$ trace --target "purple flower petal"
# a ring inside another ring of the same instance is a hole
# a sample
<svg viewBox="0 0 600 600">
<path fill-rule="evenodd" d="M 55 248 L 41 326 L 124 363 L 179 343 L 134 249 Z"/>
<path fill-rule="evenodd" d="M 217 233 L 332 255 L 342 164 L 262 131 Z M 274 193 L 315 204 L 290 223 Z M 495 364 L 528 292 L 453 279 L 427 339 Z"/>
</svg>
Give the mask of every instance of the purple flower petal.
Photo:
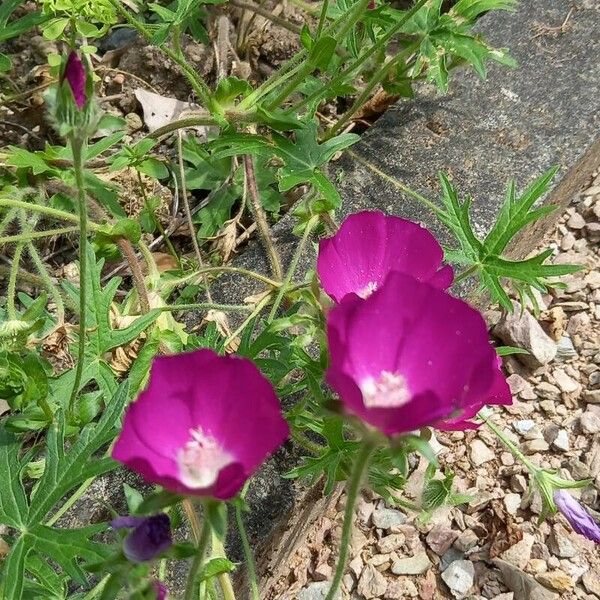
<svg viewBox="0 0 600 600">
<path fill-rule="evenodd" d="M 166 586 L 161 582 L 155 579 L 152 584 L 156 594 L 156 600 L 166 600 L 168 591 Z"/>
<path fill-rule="evenodd" d="M 433 425 L 444 419 L 454 419 L 491 399 L 496 399 L 498 371 L 496 354 L 489 341 L 486 324 L 480 314 L 466 303 L 431 285 L 397 272 L 390 273 L 381 288 L 363 301 L 352 293 L 328 314 L 328 335 L 331 360 L 325 379 L 337 393 L 346 409 L 388 435 L 408 432 L 426 425 Z"/>
<path fill-rule="evenodd" d="M 440 269 L 443 258 L 443 250 L 432 234 L 419 224 L 394 216 L 388 216 L 376 211 L 366 211 L 351 215 L 342 224 L 338 232 L 331 238 L 320 241 L 317 263 L 317 269 L 324 291 L 338 303 L 346 294 L 353 293 L 364 298 L 380 287 L 390 272 L 398 272 L 410 275 L 421 281 L 428 281 L 437 287 L 445 288 L 452 284 L 453 274 L 451 267 L 447 266 Z"/>
<path fill-rule="evenodd" d="M 594 520 L 581 504 L 579 504 L 566 490 L 558 490 L 553 494 L 554 501 L 559 510 L 570 524 L 573 530 L 600 545 L 600 524 Z"/>
<path fill-rule="evenodd" d="M 77 107 L 81 109 L 85 105 L 86 99 L 85 86 L 86 88 L 86 74 L 84 65 L 76 52 L 72 51 L 68 57 L 64 73 L 64 79 L 66 79 L 71 89 Z"/>
<path fill-rule="evenodd" d="M 172 540 L 169 517 L 164 512 L 148 517 L 121 517 L 114 520 L 111 524 L 112 528 L 133 527 L 132 531 L 125 537 L 123 544 L 123 550 L 126 557 L 133 562 L 143 562 L 155 559 L 172 545 Z"/>
<path fill-rule="evenodd" d="M 114 447 L 113 457 L 139 473 L 149 482 L 157 483 L 176 493 L 228 499 L 234 496 L 265 459 L 283 443 L 289 434 L 288 426 L 281 414 L 281 408 L 272 386 L 250 360 L 231 356 L 220 356 L 210 350 L 204 349 L 196 352 L 154 359 L 148 387 L 128 409 L 124 421 L 123 430 Z"/>
</svg>

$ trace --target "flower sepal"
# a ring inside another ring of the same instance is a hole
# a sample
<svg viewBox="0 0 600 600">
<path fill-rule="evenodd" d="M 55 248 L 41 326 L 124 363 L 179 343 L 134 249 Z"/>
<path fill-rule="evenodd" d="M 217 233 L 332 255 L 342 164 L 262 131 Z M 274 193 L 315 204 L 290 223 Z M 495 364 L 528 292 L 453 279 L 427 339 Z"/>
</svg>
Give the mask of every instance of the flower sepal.
<svg viewBox="0 0 600 600">
<path fill-rule="evenodd" d="M 542 501 L 542 510 L 538 521 L 542 522 L 548 517 L 557 513 L 558 509 L 555 502 L 555 493 L 560 490 L 569 489 L 580 489 L 588 487 L 592 483 L 590 479 L 575 481 L 568 480 L 559 476 L 557 471 L 539 469 L 533 473 L 533 485 L 540 493 Z"/>
</svg>

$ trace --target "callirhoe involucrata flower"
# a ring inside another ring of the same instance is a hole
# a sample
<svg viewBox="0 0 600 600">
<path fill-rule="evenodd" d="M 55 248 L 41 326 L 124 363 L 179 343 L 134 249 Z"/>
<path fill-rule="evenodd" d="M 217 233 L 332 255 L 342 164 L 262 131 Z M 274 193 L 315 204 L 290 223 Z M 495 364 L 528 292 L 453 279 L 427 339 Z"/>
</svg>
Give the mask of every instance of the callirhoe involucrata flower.
<svg viewBox="0 0 600 600">
<path fill-rule="evenodd" d="M 131 532 L 127 534 L 123 542 L 123 551 L 128 560 L 135 562 L 143 562 L 153 560 L 169 548 L 172 543 L 170 520 L 166 513 L 159 514 L 147 517 L 129 516 L 118 517 L 111 522 L 112 529 L 132 528 Z"/>
<path fill-rule="evenodd" d="M 288 436 L 289 428 L 281 413 L 280 404 L 271 384 L 250 360 L 233 356 L 220 356 L 211 350 L 202 349 L 189 353 L 155 358 L 153 363 L 148 386 L 128 408 L 124 420 L 123 429 L 114 447 L 113 457 L 141 475 L 148 481 L 157 484 L 174 493 L 212 497 L 223 500 L 235 496 L 261 463 L 281 445 Z"/>
<path fill-rule="evenodd" d="M 346 294 L 353 293 L 364 299 L 381 286 L 390 272 L 404 273 L 443 289 L 449 287 L 454 279 L 451 266 L 442 267 L 443 250 L 435 238 L 428 230 L 417 223 L 376 211 L 366 211 L 353 214 L 346 218 L 334 236 L 320 241 L 317 263 L 317 271 L 324 291 L 338 303 Z"/>
<path fill-rule="evenodd" d="M 595 520 L 592 517 L 580 503 L 575 500 L 566 490 L 561 489 L 554 492 L 554 501 L 558 509 L 568 521 L 573 530 L 600 545 L 600 524 Z"/>
<path fill-rule="evenodd" d="M 84 65 L 79 56 L 75 51 L 71 51 L 68 57 L 62 79 L 66 80 L 71 90 L 75 103 L 80 110 L 86 104 L 86 85 L 87 77 Z"/>
<path fill-rule="evenodd" d="M 486 404 L 507 404 L 511 402 L 510 390 L 499 369 L 496 353 L 489 341 L 486 324 L 480 313 L 463 301 L 432 285 L 403 274 L 395 272 L 389 274 L 383 285 L 364 300 L 353 294 L 349 295 L 330 311 L 328 318 L 330 365 L 326 375 L 327 382 L 339 395 L 344 409 L 387 435 L 409 432 L 424 426 L 462 428 L 474 426 L 466 420 Z"/>
</svg>

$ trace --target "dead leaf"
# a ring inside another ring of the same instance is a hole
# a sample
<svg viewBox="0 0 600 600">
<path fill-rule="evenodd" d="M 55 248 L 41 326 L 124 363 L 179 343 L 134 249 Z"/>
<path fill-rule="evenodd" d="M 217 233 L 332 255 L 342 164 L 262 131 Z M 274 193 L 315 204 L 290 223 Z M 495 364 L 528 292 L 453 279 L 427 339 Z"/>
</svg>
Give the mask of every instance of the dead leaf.
<svg viewBox="0 0 600 600">
<path fill-rule="evenodd" d="M 522 540 L 523 536 L 523 532 L 516 524 L 513 517 L 506 511 L 503 503 L 499 500 L 492 500 L 491 505 L 491 511 L 488 511 L 490 522 L 486 525 L 491 543 L 489 554 L 492 559 L 498 557 L 506 550 Z"/>
<path fill-rule="evenodd" d="M 43 340 L 41 348 L 43 357 L 51 364 L 55 373 L 60 373 L 75 366 L 75 362 L 69 351 L 69 335 L 67 327 L 63 325 L 55 329 Z"/>
<path fill-rule="evenodd" d="M 199 110 L 200 106 L 172 98 L 163 96 L 146 90 L 142 88 L 138 88 L 133 91 L 143 110 L 144 121 L 150 133 L 180 118 L 184 111 Z M 207 127 L 199 127 L 198 129 L 206 135 Z"/>
<path fill-rule="evenodd" d="M 215 310 L 209 310 L 204 319 L 204 322 L 214 322 L 220 335 L 227 338 L 231 335 L 231 330 L 229 325 L 227 316 L 224 312 Z M 236 337 L 226 346 L 225 351 L 228 353 L 233 353 L 238 349 L 240 342 L 240 338 Z"/>
<path fill-rule="evenodd" d="M 236 249 L 237 233 L 237 224 L 236 220 L 230 220 L 221 230 L 217 239 L 213 246 L 216 251 L 220 254 L 224 263 L 227 263 L 232 253 Z"/>
<path fill-rule="evenodd" d="M 267 290 L 248 296 L 243 299 L 243 302 L 246 304 L 256 305 L 272 293 L 270 290 Z"/>
<path fill-rule="evenodd" d="M 171 254 L 166 253 L 154 252 L 152 255 L 156 266 L 159 273 L 172 270 L 176 270 L 180 267 L 177 261 Z"/>
</svg>

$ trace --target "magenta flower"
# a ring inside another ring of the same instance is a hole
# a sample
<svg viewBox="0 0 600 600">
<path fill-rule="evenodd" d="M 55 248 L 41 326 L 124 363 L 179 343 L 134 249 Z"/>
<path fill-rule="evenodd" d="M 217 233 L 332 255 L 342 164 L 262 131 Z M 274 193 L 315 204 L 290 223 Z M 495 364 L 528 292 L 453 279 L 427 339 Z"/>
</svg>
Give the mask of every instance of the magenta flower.
<svg viewBox="0 0 600 600">
<path fill-rule="evenodd" d="M 189 353 L 156 358 L 153 363 L 148 387 L 127 410 L 122 430 L 113 450 L 113 457 L 141 475 L 147 480 L 175 493 L 187 495 L 210 496 L 223 500 L 233 497 L 264 460 L 278 448 L 288 436 L 289 428 L 281 413 L 279 402 L 270 383 L 249 359 L 231 356 L 220 356 L 211 350 L 203 349 Z"/>
<path fill-rule="evenodd" d="M 67 81 L 72 92 L 76 105 L 80 110 L 85 105 L 86 99 L 86 94 L 85 90 L 86 86 L 86 73 L 84 65 L 76 52 L 72 51 L 68 56 L 63 78 L 63 80 Z"/>
<path fill-rule="evenodd" d="M 166 586 L 161 582 L 156 579 L 153 583 L 153 587 L 156 595 L 156 600 L 166 600 L 168 591 Z"/>
<path fill-rule="evenodd" d="M 326 374 L 327 382 L 339 395 L 344 408 L 387 435 L 409 432 L 426 425 L 434 426 L 444 420 L 473 417 L 476 407 L 500 397 L 505 401 L 511 396 L 506 382 L 500 386 L 496 353 L 490 343 L 486 325 L 481 315 L 466 303 L 431 285 L 397 272 L 389 274 L 383 286 L 365 300 L 351 294 L 329 312 L 328 333 L 330 356 L 330 366 Z"/>
<path fill-rule="evenodd" d="M 444 289 L 450 286 L 453 280 L 453 272 L 450 266 L 440 268 L 443 258 L 443 250 L 432 234 L 419 224 L 394 216 L 389 216 L 377 211 L 365 211 L 351 215 L 345 219 L 337 233 L 332 237 L 320 241 L 317 263 L 317 271 L 324 291 L 338 303 L 347 293 L 354 293 L 364 299 L 382 285 L 389 272 L 398 272 L 408 274 L 421 281 L 427 281 L 439 288 Z"/>
<path fill-rule="evenodd" d="M 483 396 L 476 399 L 472 405 L 464 407 L 460 415 L 453 418 L 446 419 L 435 424 L 435 428 L 443 430 L 463 430 L 477 427 L 480 425 L 470 420 L 486 405 L 508 405 L 512 404 L 512 395 L 509 386 L 501 369 L 502 365 L 501 359 L 497 357 L 493 381 L 489 391 Z"/>
<path fill-rule="evenodd" d="M 576 501 L 567 491 L 561 489 L 556 491 L 553 496 L 556 506 L 570 524 L 573 530 L 600 545 L 600 524 L 594 520 L 581 504 Z"/>
<path fill-rule="evenodd" d="M 111 523 L 112 529 L 132 528 L 131 532 L 126 536 L 123 542 L 123 551 L 128 560 L 135 562 L 143 562 L 153 560 L 169 548 L 172 544 L 172 540 L 169 516 L 163 513 L 147 517 L 125 516 L 114 519 Z"/>
</svg>

